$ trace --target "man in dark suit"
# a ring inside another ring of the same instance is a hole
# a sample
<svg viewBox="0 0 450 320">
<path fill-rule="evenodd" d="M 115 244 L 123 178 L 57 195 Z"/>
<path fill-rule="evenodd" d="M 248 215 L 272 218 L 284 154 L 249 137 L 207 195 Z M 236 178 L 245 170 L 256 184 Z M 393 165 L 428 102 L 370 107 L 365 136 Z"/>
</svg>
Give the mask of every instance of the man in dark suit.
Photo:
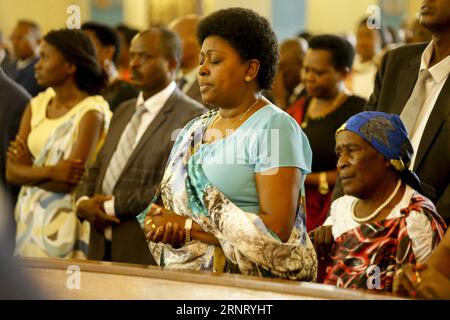
<svg viewBox="0 0 450 320">
<path fill-rule="evenodd" d="M 8 203 L 14 206 L 17 200 L 17 196 L 19 191 L 19 187 L 11 185 L 6 182 L 5 174 L 6 156 L 9 144 L 15 138 L 19 128 L 22 115 L 31 97 L 26 91 L 7 76 L 6 76 L 1 67 L 0 68 L 0 135 L 1 139 L 0 146 L 0 187 L 4 187 Z M 9 213 L 10 219 L 5 219 L 13 223 L 14 220 L 12 210 L 3 213 Z M 10 230 L 15 230 L 14 226 L 10 226 Z"/>
<path fill-rule="evenodd" d="M 145 237 L 135 217 L 144 210 L 152 198 L 162 177 L 165 167 L 177 130 L 183 128 L 188 121 L 206 111 L 203 106 L 181 93 L 176 87 L 174 80 L 181 57 L 181 42 L 176 34 L 163 28 L 154 28 L 140 33 L 134 38 L 130 48 L 131 82 L 141 89 L 139 97 L 123 103 L 114 113 L 105 142 L 86 178 L 77 191 L 77 214 L 91 222 L 91 232 L 88 258 L 95 260 L 107 260 L 119 262 L 146 264 L 154 263 L 146 243 Z"/>
<path fill-rule="evenodd" d="M 180 70 L 177 82 L 180 90 L 187 95 L 200 103 L 203 103 L 197 78 L 197 76 L 199 69 L 199 59 L 200 47 L 196 35 L 196 31 L 197 25 L 200 20 L 200 17 L 195 15 L 187 15 L 170 22 L 169 29 L 178 34 L 182 41 L 183 45 L 183 56 L 180 68 Z"/>
<path fill-rule="evenodd" d="M 45 90 L 37 84 L 35 77 L 35 65 L 39 59 L 38 54 L 39 44 L 41 40 L 41 35 L 39 26 L 35 22 L 24 20 L 19 21 L 12 34 L 11 40 L 15 56 L 17 60 L 16 65 L 17 70 L 13 80 L 26 89 L 32 97 L 36 96 L 39 92 Z"/>
<path fill-rule="evenodd" d="M 16 65 L 14 59 L 12 58 L 10 53 L 7 47 L 3 37 L 3 34 L 0 30 L 0 66 L 3 70 L 3 71 L 8 77 L 13 78 L 15 75 L 17 70 L 16 69 Z"/>
<path fill-rule="evenodd" d="M 424 195 L 430 198 L 437 206 L 438 211 L 449 223 L 450 217 L 450 72 L 450 0 L 424 0 L 420 12 L 420 22 L 433 33 L 433 39 L 431 43 L 405 46 L 387 53 L 383 60 L 375 82 L 374 92 L 369 100 L 367 109 L 400 114 L 404 121 L 406 113 L 411 113 L 408 108 L 410 97 L 414 95 L 414 91 L 418 92 L 419 72 L 426 71 L 430 72 L 430 77 L 427 81 L 420 108 L 414 112 L 415 124 L 409 132 L 416 154 L 413 160 L 413 168 L 420 178 Z"/>
</svg>

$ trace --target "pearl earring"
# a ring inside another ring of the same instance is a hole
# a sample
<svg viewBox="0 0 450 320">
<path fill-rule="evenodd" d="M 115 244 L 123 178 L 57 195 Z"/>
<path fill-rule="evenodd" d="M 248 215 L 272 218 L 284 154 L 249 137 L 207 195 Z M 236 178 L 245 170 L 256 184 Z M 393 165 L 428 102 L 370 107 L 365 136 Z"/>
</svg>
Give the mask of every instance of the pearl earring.
<svg viewBox="0 0 450 320">
<path fill-rule="evenodd" d="M 245 79 L 246 82 L 249 82 L 253 79 L 249 76 L 246 76 Z"/>
</svg>

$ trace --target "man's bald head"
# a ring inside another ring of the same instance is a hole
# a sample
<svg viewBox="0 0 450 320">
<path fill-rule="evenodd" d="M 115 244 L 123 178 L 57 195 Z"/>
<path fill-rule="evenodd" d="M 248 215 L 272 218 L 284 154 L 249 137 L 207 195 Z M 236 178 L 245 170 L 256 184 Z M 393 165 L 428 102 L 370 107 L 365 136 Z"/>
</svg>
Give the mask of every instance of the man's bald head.
<svg viewBox="0 0 450 320">
<path fill-rule="evenodd" d="M 37 56 L 38 52 L 39 44 L 41 40 L 41 34 L 39 26 L 35 22 L 26 20 L 20 20 L 17 24 L 11 36 L 11 40 L 15 56 L 22 61 L 34 56 Z"/>
<path fill-rule="evenodd" d="M 285 86 L 288 91 L 292 92 L 295 88 L 301 81 L 301 69 L 303 64 L 303 60 L 306 53 L 308 49 L 308 44 L 306 40 L 302 38 L 290 38 L 283 41 L 280 45 L 280 59 L 279 70 L 282 74 Z"/>
<path fill-rule="evenodd" d="M 298 37 L 296 38 L 289 38 L 283 41 L 280 45 L 280 54 L 282 51 L 287 54 L 291 54 L 295 56 L 304 56 L 306 53 L 308 49 L 308 43 L 305 39 Z"/>
<path fill-rule="evenodd" d="M 198 58 L 200 50 L 200 46 L 198 42 L 196 34 L 197 26 L 201 18 L 196 15 L 187 15 L 176 19 L 169 24 L 169 29 L 174 32 L 178 34 L 183 44 L 183 57 L 181 67 L 184 73 L 187 73 L 198 65 Z"/>
</svg>

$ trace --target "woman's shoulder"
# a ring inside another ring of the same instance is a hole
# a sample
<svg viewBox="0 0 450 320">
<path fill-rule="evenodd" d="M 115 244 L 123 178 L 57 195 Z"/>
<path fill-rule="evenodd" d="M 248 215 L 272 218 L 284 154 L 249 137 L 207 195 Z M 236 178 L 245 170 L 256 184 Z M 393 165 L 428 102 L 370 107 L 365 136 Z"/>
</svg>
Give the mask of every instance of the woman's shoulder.
<svg viewBox="0 0 450 320">
<path fill-rule="evenodd" d="M 428 198 L 416 190 L 409 186 L 407 186 L 406 191 L 408 195 L 408 206 L 405 208 L 407 212 L 415 211 L 421 213 L 427 214 L 438 215 L 436 207 L 432 201 Z"/>
<path fill-rule="evenodd" d="M 349 96 L 345 104 L 347 109 L 351 109 L 355 111 L 360 112 L 364 111 L 364 108 L 367 103 L 367 100 L 362 97 L 356 95 L 352 95 L 350 96 Z"/>
<path fill-rule="evenodd" d="M 33 109 L 46 107 L 48 103 L 55 95 L 55 91 L 50 87 L 45 90 L 41 92 L 31 99 L 31 105 Z"/>
<path fill-rule="evenodd" d="M 75 112 L 81 112 L 85 113 L 89 111 L 96 111 L 104 115 L 106 115 L 111 116 L 112 114 L 108 103 L 104 98 L 103 96 L 98 95 L 94 95 L 92 96 L 87 96 L 86 98 L 73 108 L 74 113 Z"/>
<path fill-rule="evenodd" d="M 277 128 L 281 129 L 287 127 L 292 126 L 296 129 L 300 129 L 296 121 L 287 112 L 272 104 L 269 104 L 257 111 L 249 120 L 253 120 L 252 122 L 252 126 L 259 127 L 266 129 Z"/>
<path fill-rule="evenodd" d="M 33 128 L 35 124 L 36 124 L 41 122 L 45 117 L 46 116 L 47 106 L 51 100 L 55 95 L 55 91 L 50 87 L 43 91 L 41 92 L 33 98 L 32 98 L 30 102 L 31 112 L 31 124 Z"/>
<path fill-rule="evenodd" d="M 356 198 L 352 196 L 347 195 L 343 195 L 345 196 L 340 197 L 333 201 L 331 205 L 330 214 L 333 214 L 338 213 L 342 210 L 350 210 L 353 204 L 356 200 Z"/>
<path fill-rule="evenodd" d="M 202 127 L 207 124 L 207 122 L 211 120 L 218 112 L 218 108 L 210 110 L 209 111 L 193 118 L 189 121 L 185 125 L 182 130 L 184 132 L 192 129 L 198 127 Z"/>
<path fill-rule="evenodd" d="M 338 120 L 340 126 L 343 122 L 347 121 L 350 117 L 354 115 L 364 111 L 364 108 L 367 102 L 364 98 L 354 95 L 350 95 L 343 104 L 332 113 L 334 117 L 330 117 L 334 121 Z"/>
<path fill-rule="evenodd" d="M 83 101 L 79 103 L 79 105 L 88 106 L 93 106 L 108 107 L 109 109 L 109 105 L 108 103 L 103 96 L 97 95 L 93 95 L 91 96 L 87 96 Z"/>
</svg>

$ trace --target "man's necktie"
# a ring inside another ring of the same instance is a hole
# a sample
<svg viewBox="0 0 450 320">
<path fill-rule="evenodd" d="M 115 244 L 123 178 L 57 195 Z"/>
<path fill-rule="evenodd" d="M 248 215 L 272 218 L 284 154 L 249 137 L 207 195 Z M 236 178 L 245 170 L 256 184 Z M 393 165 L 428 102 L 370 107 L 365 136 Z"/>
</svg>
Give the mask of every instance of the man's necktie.
<svg viewBox="0 0 450 320">
<path fill-rule="evenodd" d="M 182 91 L 184 87 L 187 83 L 187 80 L 183 77 L 181 78 L 177 81 L 177 84 L 180 91 Z"/>
<path fill-rule="evenodd" d="M 138 105 L 131 119 L 120 139 L 115 151 L 111 159 L 104 178 L 102 187 L 103 189 L 103 193 L 107 195 L 112 195 L 115 186 L 130 156 L 132 152 L 137 133 L 142 116 L 147 110 L 144 105 Z"/>
<path fill-rule="evenodd" d="M 426 95 L 426 84 L 427 80 L 431 79 L 432 77 L 429 71 L 425 69 L 420 71 L 418 79 L 415 85 L 411 95 L 404 108 L 400 115 L 409 135 L 411 138 L 413 131 L 414 131 L 418 116 L 425 101 Z"/>
</svg>

